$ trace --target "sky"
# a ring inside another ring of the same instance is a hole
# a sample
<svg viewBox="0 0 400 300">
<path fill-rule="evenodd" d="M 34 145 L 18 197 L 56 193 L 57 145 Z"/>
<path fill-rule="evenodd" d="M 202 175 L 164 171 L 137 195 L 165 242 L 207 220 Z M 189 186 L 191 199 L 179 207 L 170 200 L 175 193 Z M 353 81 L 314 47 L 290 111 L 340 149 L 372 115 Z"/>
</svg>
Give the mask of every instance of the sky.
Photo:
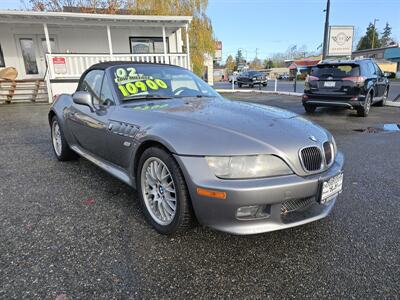
<svg viewBox="0 0 400 300">
<path fill-rule="evenodd" d="M 326 5 L 326 0 L 209 0 L 207 14 L 211 19 L 216 38 L 223 42 L 223 60 L 230 54 L 235 55 L 238 49 L 242 49 L 248 60 L 253 59 L 257 53 L 259 58 L 266 58 L 277 52 L 284 52 L 289 46 L 296 45 L 300 47 L 305 46 L 308 51 L 316 51 L 318 46 L 322 44 L 325 15 L 323 11 Z M 366 26 L 375 19 L 380 19 L 376 22 L 378 30 L 382 30 L 388 21 L 392 28 L 392 36 L 400 42 L 400 0 L 331 0 L 330 25 L 353 25 L 355 29 L 355 40 L 359 39 L 365 32 Z M 21 0 L 0 0 L 0 9 L 22 9 Z"/>
<path fill-rule="evenodd" d="M 254 58 L 258 47 L 258 58 L 264 58 L 278 52 L 284 52 L 290 45 L 306 46 L 308 51 L 316 51 L 318 46 L 322 43 L 324 29 L 326 0 L 209 0 L 207 15 L 211 18 L 216 38 L 223 42 L 223 58 L 230 54 L 235 55 L 239 47 L 243 49 L 243 53 L 247 52 L 247 58 L 250 60 Z M 355 39 L 358 40 L 365 32 L 366 26 L 375 19 L 379 19 L 376 24 L 378 30 L 382 30 L 387 21 L 392 28 L 392 36 L 400 42 L 400 0 L 331 0 L 330 25 L 353 25 L 355 29 Z"/>
</svg>

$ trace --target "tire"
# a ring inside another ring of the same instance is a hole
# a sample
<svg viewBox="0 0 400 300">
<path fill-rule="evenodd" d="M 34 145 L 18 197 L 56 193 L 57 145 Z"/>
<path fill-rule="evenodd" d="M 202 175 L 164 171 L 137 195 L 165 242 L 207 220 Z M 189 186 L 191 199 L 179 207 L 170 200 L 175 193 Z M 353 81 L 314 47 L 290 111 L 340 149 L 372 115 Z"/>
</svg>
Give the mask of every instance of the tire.
<svg viewBox="0 0 400 300">
<path fill-rule="evenodd" d="M 314 113 L 317 107 L 313 105 L 307 104 L 303 104 L 304 108 L 307 113 Z"/>
<path fill-rule="evenodd" d="M 385 105 L 388 98 L 389 89 L 387 87 L 383 96 L 383 99 L 380 101 L 376 103 L 376 107 L 377 106 L 381 107 Z"/>
<path fill-rule="evenodd" d="M 249 84 L 250 89 L 251 88 L 254 88 L 254 84 Z"/>
<path fill-rule="evenodd" d="M 156 147 L 151 147 L 144 151 L 139 160 L 137 172 L 137 185 L 140 199 L 145 217 L 149 224 L 153 226 L 159 233 L 168 235 L 187 230 L 192 225 L 193 216 L 190 197 L 183 174 L 173 156 L 162 148 Z"/>
<path fill-rule="evenodd" d="M 242 84 L 238 82 L 237 81 L 238 88 L 241 88 L 242 86 Z"/>
<path fill-rule="evenodd" d="M 59 123 L 57 116 L 53 116 L 53 117 L 51 121 L 51 136 L 52 146 L 54 153 L 56 157 L 59 161 L 67 161 L 72 160 L 78 158 L 78 156 L 75 152 L 71 150 L 64 136 L 63 130 L 62 129 Z"/>
<path fill-rule="evenodd" d="M 372 98 L 371 93 L 368 93 L 368 95 L 366 97 L 363 105 L 357 108 L 357 115 L 360 117 L 367 117 L 369 113 L 372 101 Z"/>
<path fill-rule="evenodd" d="M 264 83 L 262 84 L 264 88 L 265 87 L 267 86 L 267 83 Z"/>
</svg>

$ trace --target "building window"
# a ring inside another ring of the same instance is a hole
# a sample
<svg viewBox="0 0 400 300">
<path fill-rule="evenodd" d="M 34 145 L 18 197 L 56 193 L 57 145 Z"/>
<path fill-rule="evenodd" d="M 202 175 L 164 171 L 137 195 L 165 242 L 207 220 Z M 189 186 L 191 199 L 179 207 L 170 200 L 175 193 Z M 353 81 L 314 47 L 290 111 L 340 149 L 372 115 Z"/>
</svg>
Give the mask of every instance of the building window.
<svg viewBox="0 0 400 300">
<path fill-rule="evenodd" d="M 163 39 L 162 37 L 131 37 L 129 38 L 130 42 L 130 47 L 131 53 L 136 54 L 164 54 Z M 166 38 L 167 50 L 168 53 L 169 51 L 169 45 L 168 38 Z"/>
<path fill-rule="evenodd" d="M 0 44 L 0 67 L 5 67 L 5 62 L 3 52 Z"/>
</svg>

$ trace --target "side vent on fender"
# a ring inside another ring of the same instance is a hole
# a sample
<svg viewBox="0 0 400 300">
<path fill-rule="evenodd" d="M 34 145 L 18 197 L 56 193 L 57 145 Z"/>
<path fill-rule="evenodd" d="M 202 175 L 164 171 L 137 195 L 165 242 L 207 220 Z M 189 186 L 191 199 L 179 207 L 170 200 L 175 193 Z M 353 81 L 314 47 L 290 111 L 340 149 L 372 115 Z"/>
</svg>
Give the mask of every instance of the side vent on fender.
<svg viewBox="0 0 400 300">
<path fill-rule="evenodd" d="M 113 133 L 122 136 L 127 137 L 134 138 L 136 134 L 139 130 L 139 127 L 135 125 L 127 123 L 115 121 L 110 121 L 109 125 L 108 126 L 108 130 Z"/>
</svg>

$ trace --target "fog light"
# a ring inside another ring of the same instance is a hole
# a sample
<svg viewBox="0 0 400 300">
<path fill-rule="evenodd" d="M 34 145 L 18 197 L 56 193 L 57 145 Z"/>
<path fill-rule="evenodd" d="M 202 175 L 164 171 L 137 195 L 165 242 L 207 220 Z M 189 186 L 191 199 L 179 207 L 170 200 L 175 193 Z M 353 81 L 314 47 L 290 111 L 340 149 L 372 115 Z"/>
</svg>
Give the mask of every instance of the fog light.
<svg viewBox="0 0 400 300">
<path fill-rule="evenodd" d="M 250 219 L 257 219 L 266 218 L 270 216 L 270 206 L 268 205 L 259 205 L 255 206 L 247 206 L 238 208 L 236 214 L 237 219 L 247 220 Z"/>
</svg>

